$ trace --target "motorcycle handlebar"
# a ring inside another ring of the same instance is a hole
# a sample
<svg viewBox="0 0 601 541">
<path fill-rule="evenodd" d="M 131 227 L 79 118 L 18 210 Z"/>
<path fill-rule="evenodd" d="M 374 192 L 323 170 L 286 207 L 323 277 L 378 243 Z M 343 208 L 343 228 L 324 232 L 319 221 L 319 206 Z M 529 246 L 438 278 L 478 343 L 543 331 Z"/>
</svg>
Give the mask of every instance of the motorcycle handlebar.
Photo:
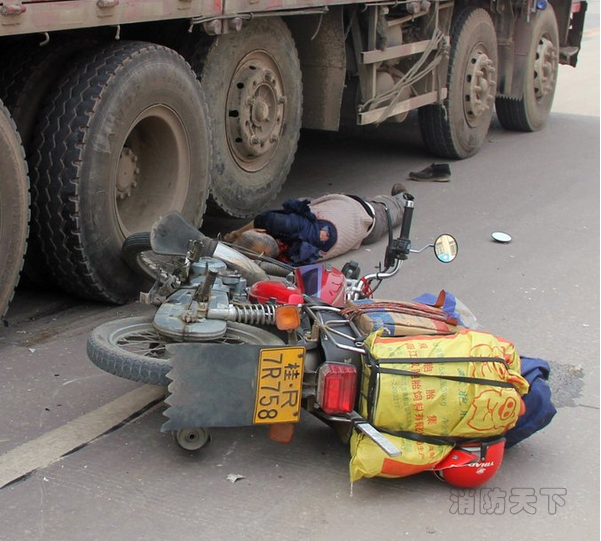
<svg viewBox="0 0 601 541">
<path fill-rule="evenodd" d="M 406 199 L 405 203 L 401 230 L 399 238 L 407 240 L 410 238 L 410 233 L 414 208 L 414 203 L 413 199 Z"/>
</svg>

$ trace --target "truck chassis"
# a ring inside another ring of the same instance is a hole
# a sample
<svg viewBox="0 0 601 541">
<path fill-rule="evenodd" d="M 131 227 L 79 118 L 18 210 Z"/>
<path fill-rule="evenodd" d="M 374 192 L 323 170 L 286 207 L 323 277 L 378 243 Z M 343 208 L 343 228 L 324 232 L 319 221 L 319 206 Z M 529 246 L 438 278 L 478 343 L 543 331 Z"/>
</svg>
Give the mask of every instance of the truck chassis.
<svg viewBox="0 0 601 541">
<path fill-rule="evenodd" d="M 500 123 L 510 130 L 535 131 L 542 128 L 550 112 L 560 62 L 576 66 L 586 8 L 585 2 L 535 0 L 334 2 L 243 0 L 209 2 L 205 0 L 67 0 L 23 2 L 0 5 L 0 80 L 2 155 L 11 157 L 0 168 L 0 256 L 11 262 L 0 277 L 0 309 L 5 310 L 16 283 L 26 247 L 28 217 L 26 158 L 31 180 L 31 228 L 25 271 L 29 281 L 57 286 L 85 298 L 123 304 L 140 290 L 139 279 L 120 258 L 121 244 L 128 235 L 148 229 L 157 216 L 176 209 L 198 227 L 207 208 L 238 217 L 252 217 L 276 197 L 292 166 L 301 127 L 325 130 L 403 121 L 416 108 L 424 145 L 434 155 L 449 159 L 467 158 L 477 152 L 485 140 L 495 106 Z"/>
</svg>

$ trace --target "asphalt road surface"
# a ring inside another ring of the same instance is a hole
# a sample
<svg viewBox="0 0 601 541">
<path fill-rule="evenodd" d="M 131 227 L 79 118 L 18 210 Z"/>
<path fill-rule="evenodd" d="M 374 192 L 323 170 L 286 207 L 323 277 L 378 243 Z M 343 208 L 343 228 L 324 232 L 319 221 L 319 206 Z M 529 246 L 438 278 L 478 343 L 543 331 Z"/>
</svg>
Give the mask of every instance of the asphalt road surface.
<svg viewBox="0 0 601 541">
<path fill-rule="evenodd" d="M 0 540 L 80 541 L 122 539 L 299 540 L 365 539 L 391 540 L 484 539 L 596 539 L 599 533 L 599 2 L 591 3 L 578 70 L 562 67 L 554 109 L 545 131 L 533 134 L 506 133 L 495 123 L 481 152 L 473 159 L 452 163 L 452 181 L 446 184 L 406 182 L 417 199 L 412 236 L 414 248 L 429 243 L 441 232 L 453 233 L 459 241 L 459 257 L 450 266 L 438 263 L 431 252 L 411 257 L 399 276 L 383 284 L 377 296 L 408 300 L 424 292 L 451 291 L 474 312 L 485 329 L 514 341 L 520 354 L 548 359 L 553 366 L 552 384 L 558 414 L 549 427 L 507 452 L 501 471 L 485 488 L 470 492 L 451 488 L 428 474 L 402 479 L 364 479 L 350 486 L 348 473 L 349 451 L 329 428 L 305 414 L 290 445 L 272 443 L 263 428 L 214 429 L 212 443 L 196 455 L 180 450 L 161 429 L 164 408 L 158 388 L 142 386 L 101 372 L 86 359 L 85 346 L 88 331 L 104 321 L 148 312 L 148 308 L 137 304 L 119 307 L 90 304 L 60 295 L 19 290 L 8 314 L 9 327 L 0 330 L 0 487 Z M 422 147 L 414 117 L 401 127 L 388 126 L 360 137 L 304 132 L 292 174 L 281 198 L 318 195 L 327 192 L 384 194 L 409 171 L 421 169 L 432 161 Z M 352 254 L 366 272 L 383 256 L 383 241 Z M 498 229 L 512 234 L 511 244 L 493 243 L 489 234 Z M 212 219 L 204 227 L 211 233 L 228 225 Z M 244 476 L 234 483 L 227 480 L 229 474 Z"/>
</svg>

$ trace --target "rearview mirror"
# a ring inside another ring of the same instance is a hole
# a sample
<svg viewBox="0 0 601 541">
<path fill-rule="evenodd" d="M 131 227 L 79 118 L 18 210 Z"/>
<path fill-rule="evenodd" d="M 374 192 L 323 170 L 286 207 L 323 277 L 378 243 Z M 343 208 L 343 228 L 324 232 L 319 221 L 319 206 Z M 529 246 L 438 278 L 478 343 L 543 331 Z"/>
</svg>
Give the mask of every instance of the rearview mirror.
<svg viewBox="0 0 601 541">
<path fill-rule="evenodd" d="M 493 232 L 491 235 L 493 239 L 497 242 L 505 244 L 507 244 L 511 242 L 512 238 L 508 233 L 497 231 L 498 232 Z"/>
<path fill-rule="evenodd" d="M 444 263 L 449 263 L 456 258 L 458 251 L 458 245 L 456 239 L 452 236 L 448 234 L 443 234 L 437 238 L 434 244 L 434 251 L 438 260 Z"/>
</svg>

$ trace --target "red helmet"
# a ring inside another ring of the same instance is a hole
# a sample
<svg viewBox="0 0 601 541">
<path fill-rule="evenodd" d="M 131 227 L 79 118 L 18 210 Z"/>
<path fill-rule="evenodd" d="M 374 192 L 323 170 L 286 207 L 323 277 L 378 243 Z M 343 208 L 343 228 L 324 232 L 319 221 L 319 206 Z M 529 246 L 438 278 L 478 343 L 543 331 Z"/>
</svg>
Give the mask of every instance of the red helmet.
<svg viewBox="0 0 601 541">
<path fill-rule="evenodd" d="M 438 478 L 452 485 L 462 488 L 472 488 L 484 484 L 496 474 L 501 465 L 504 453 L 505 439 L 500 438 L 493 441 L 485 442 L 471 442 L 459 445 L 440 462 L 435 466 L 434 473 Z"/>
</svg>

